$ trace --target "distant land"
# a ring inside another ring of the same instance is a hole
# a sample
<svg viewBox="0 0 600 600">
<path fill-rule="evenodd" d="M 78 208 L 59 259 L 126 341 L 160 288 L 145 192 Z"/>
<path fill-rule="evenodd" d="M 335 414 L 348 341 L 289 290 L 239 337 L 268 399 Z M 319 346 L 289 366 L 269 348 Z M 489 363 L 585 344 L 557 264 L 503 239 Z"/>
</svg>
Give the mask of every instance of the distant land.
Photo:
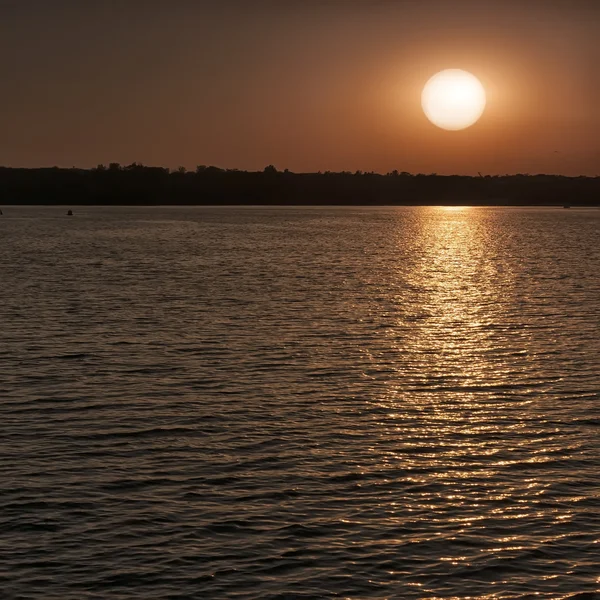
<svg viewBox="0 0 600 600">
<path fill-rule="evenodd" d="M 36 168 L 32 169 L 0 167 L 0 205 L 299 205 L 497 205 L 510 206 L 541 205 L 600 206 L 600 177 L 570 177 L 555 175 L 534 175 L 524 174 L 493 176 L 486 175 L 472 176 L 421 174 L 394 171 L 384 175 L 371 172 L 337 172 L 297 173 L 281 171 L 270 165 L 262 171 L 253 172 L 199 165 L 195 171 L 144 166 L 136 163 L 126 166 L 113 163 L 108 166 L 100 165 L 93 169 Z"/>
</svg>

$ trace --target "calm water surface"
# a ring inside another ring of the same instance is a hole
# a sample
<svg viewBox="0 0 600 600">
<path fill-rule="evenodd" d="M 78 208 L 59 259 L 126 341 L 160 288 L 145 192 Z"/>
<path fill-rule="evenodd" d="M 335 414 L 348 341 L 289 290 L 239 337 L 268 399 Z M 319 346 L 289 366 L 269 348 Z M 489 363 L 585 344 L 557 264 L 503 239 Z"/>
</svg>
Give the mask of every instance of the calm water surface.
<svg viewBox="0 0 600 600">
<path fill-rule="evenodd" d="M 572 209 L 78 208 L 70 219 L 63 208 L 5 208 L 0 224 L 0 598 L 60 599 L 521 598 L 595 598 L 600 589 L 600 211 Z"/>
</svg>

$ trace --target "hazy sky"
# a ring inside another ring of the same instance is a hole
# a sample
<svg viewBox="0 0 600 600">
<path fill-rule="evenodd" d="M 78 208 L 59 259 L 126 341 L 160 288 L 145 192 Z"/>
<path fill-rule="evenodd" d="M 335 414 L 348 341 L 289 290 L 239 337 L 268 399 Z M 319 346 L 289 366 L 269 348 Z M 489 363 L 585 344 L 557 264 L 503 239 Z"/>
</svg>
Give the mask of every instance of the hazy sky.
<svg viewBox="0 0 600 600">
<path fill-rule="evenodd" d="M 194 167 L 199 164 L 258 170 L 269 164 L 295 171 L 358 170 L 463 173 L 543 172 L 600 175 L 600 0 L 278 0 L 187 0 L 0 0 L 0 164 L 12 166 L 88 166 L 111 162 Z M 427 121 L 420 108 L 420 90 L 432 74 L 445 68 L 465 68 L 479 77 L 488 92 L 488 107 L 481 121 L 459 133 L 439 130 Z"/>
</svg>

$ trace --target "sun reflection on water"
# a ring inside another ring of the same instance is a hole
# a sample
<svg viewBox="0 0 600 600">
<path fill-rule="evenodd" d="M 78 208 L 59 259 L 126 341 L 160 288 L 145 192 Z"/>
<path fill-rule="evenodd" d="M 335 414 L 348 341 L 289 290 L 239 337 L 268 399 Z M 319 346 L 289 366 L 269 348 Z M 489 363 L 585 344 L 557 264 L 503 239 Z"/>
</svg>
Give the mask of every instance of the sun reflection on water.
<svg viewBox="0 0 600 600">
<path fill-rule="evenodd" d="M 534 383 L 523 381 L 523 374 L 514 367 L 528 360 L 528 337 L 521 324 L 515 298 L 516 278 L 511 269 L 502 268 L 503 239 L 495 234 L 493 220 L 477 209 L 465 207 L 422 208 L 408 254 L 396 267 L 395 326 L 385 329 L 386 342 L 394 354 L 395 376 L 388 379 L 386 391 L 377 404 L 384 414 L 380 420 L 382 442 L 388 449 L 381 459 L 385 469 L 401 468 L 409 473 L 404 501 L 388 507 L 400 515 L 410 503 L 428 515 L 428 519 L 444 523 L 446 552 L 439 560 L 456 565 L 477 563 L 481 554 L 462 554 L 459 542 L 485 533 L 494 544 L 484 552 L 510 561 L 526 552 L 532 545 L 531 536 L 520 532 L 524 524 L 566 524 L 572 519 L 572 511 L 560 506 L 543 506 L 550 483 L 539 478 L 536 465 L 553 461 L 553 439 L 539 434 L 539 415 L 528 408 L 537 390 Z"/>
<path fill-rule="evenodd" d="M 419 356 L 417 379 L 428 385 L 448 386 L 453 384 L 466 392 L 471 384 L 477 387 L 493 385 L 501 377 L 505 367 L 496 339 L 496 325 L 503 321 L 514 282 L 511 273 L 499 268 L 497 242 L 481 214 L 472 219 L 473 210 L 465 207 L 443 207 L 425 210 L 412 251 L 414 258 L 401 275 L 416 297 L 408 299 L 398 298 L 399 303 L 410 308 L 400 318 L 398 327 L 411 330 L 411 335 L 406 339 L 407 347 L 412 356 Z"/>
</svg>

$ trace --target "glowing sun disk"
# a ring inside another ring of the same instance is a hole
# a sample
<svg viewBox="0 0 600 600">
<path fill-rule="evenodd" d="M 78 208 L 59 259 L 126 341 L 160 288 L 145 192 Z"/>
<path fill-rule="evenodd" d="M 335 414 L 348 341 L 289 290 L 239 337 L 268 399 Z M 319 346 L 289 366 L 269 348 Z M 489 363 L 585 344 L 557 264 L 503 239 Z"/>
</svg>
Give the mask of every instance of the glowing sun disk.
<svg viewBox="0 0 600 600">
<path fill-rule="evenodd" d="M 486 103 L 486 93 L 478 78 L 466 71 L 458 69 L 447 69 L 436 74 L 428 80 L 422 92 L 421 101 L 423 110 L 428 119 L 438 127 L 449 130 L 458 130 L 466 128 L 474 124 L 482 116 Z"/>
</svg>

